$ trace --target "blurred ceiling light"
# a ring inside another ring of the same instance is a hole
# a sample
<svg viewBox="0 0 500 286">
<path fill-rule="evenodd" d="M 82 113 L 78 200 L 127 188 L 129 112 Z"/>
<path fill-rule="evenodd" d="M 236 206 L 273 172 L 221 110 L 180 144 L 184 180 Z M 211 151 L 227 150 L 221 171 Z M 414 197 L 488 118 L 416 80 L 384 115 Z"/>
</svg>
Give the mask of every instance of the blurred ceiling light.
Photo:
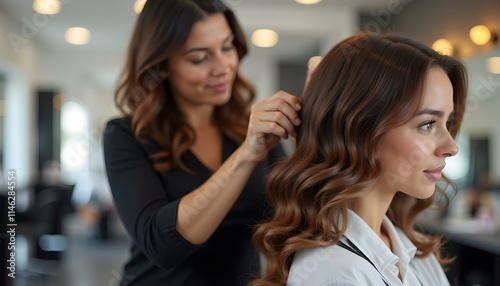
<svg viewBox="0 0 500 286">
<path fill-rule="evenodd" d="M 54 15 L 59 13 L 61 9 L 61 2 L 58 0 L 34 0 L 32 7 L 34 11 L 40 14 L 50 15 Z"/>
<path fill-rule="evenodd" d="M 500 74 L 500 57 L 490 57 L 489 59 L 488 57 L 486 64 L 487 64 L 487 68 L 490 73 L 496 74 Z"/>
<path fill-rule="evenodd" d="M 251 38 L 252 42 L 255 46 L 264 48 L 271 47 L 275 46 L 278 42 L 278 35 L 275 31 L 268 29 L 259 29 L 257 30 L 256 30 L 252 33 Z"/>
<path fill-rule="evenodd" d="M 471 41 L 477 45 L 483 45 L 489 42 L 492 36 L 490 31 L 486 26 L 482 25 L 478 25 L 473 27 L 469 30 L 469 34 Z"/>
<path fill-rule="evenodd" d="M 147 0 L 136 0 L 134 3 L 133 8 L 136 13 L 139 14 L 141 13 Z"/>
<path fill-rule="evenodd" d="M 307 5 L 316 4 L 322 1 L 323 0 L 295 0 L 295 2 L 298 2 L 296 3 Z"/>
<path fill-rule="evenodd" d="M 80 27 L 74 27 L 67 29 L 67 30 L 65 34 L 65 38 L 68 43 L 75 45 L 83 45 L 87 44 L 90 40 L 91 35 L 90 31 L 84 28 Z"/>
<path fill-rule="evenodd" d="M 432 49 L 441 54 L 450 56 L 453 55 L 453 46 L 449 40 L 443 38 L 435 41 L 432 45 Z"/>
</svg>

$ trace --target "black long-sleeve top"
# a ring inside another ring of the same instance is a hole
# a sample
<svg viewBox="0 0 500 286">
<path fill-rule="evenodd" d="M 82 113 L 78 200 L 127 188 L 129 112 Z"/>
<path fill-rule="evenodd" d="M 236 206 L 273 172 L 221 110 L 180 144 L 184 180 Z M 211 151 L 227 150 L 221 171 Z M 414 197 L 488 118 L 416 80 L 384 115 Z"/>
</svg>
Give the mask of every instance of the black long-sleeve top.
<svg viewBox="0 0 500 286">
<path fill-rule="evenodd" d="M 257 276 L 260 268 L 258 253 L 252 242 L 252 227 L 263 219 L 267 209 L 264 178 L 267 170 L 277 158 L 284 156 L 284 152 L 280 145 L 272 150 L 267 158 L 256 167 L 238 199 L 218 228 L 204 245 L 195 245 L 186 240 L 176 229 L 177 208 L 182 197 L 202 184 L 212 175 L 211 171 L 198 160 L 194 153 L 187 151 L 182 155 L 181 160 L 193 173 L 188 173 L 177 167 L 167 172 L 157 172 L 153 169 L 150 155 L 157 152 L 160 148 L 150 140 L 143 144 L 135 138 L 129 121 L 125 119 L 112 119 L 107 124 L 103 139 L 104 157 L 107 174 L 117 211 L 127 231 L 132 238 L 130 258 L 124 268 L 121 285 L 198 285 L 244 285 Z M 223 160 L 227 159 L 239 145 L 223 135 Z"/>
</svg>

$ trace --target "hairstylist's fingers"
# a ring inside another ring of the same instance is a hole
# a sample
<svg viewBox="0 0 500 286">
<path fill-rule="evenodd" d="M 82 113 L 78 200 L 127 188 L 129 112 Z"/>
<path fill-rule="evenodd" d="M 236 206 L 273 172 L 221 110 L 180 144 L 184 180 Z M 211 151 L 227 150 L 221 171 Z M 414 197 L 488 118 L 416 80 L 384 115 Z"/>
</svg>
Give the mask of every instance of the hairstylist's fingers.
<svg viewBox="0 0 500 286">
<path fill-rule="evenodd" d="M 266 112 L 279 112 L 286 116 L 294 125 L 299 125 L 300 121 L 298 115 L 297 109 L 299 109 L 300 105 L 295 107 L 291 105 L 286 101 L 281 98 L 277 98 L 273 100 L 264 101 L 258 105 L 255 105 L 252 111 L 253 113 Z"/>
<path fill-rule="evenodd" d="M 271 130 L 273 134 L 281 137 L 282 138 L 287 139 L 289 135 L 296 136 L 295 125 L 299 125 L 301 121 L 297 118 L 294 123 L 285 115 L 279 111 L 274 111 L 272 112 L 260 112 L 254 113 L 252 118 L 256 123 L 260 123 L 264 125 L 270 127 L 266 130 Z"/>
<path fill-rule="evenodd" d="M 255 114 L 259 119 L 258 115 L 264 113 L 268 112 L 273 113 L 273 117 L 266 116 L 266 121 L 273 120 L 273 118 L 276 122 L 279 118 L 283 119 L 287 118 L 291 123 L 293 125 L 298 126 L 301 122 L 299 118 L 298 112 L 301 108 L 300 103 L 301 99 L 297 97 L 282 91 L 280 91 L 267 99 L 252 106 L 252 114 Z M 285 127 L 289 125 L 282 121 L 282 126 Z M 279 113 L 285 116 L 284 118 L 279 117 Z M 295 134 L 293 132 L 289 134 Z M 289 128 L 286 129 L 291 131 Z"/>
<path fill-rule="evenodd" d="M 301 99 L 283 91 L 280 91 L 266 99 L 253 105 L 251 111 L 246 138 L 242 148 L 247 151 L 243 154 L 251 155 L 252 160 L 262 160 L 270 149 L 275 147 L 279 142 L 280 138 L 286 139 L 290 136 L 296 136 L 295 125 L 300 125 L 300 120 L 298 116 L 298 112 L 301 108 L 300 103 Z"/>
<path fill-rule="evenodd" d="M 299 111 L 301 108 L 301 98 L 281 90 L 274 94 L 272 96 L 262 102 L 272 102 L 280 99 L 284 101 L 296 111 Z"/>
<path fill-rule="evenodd" d="M 264 134 L 273 135 L 284 139 L 288 139 L 289 134 L 293 134 L 282 126 L 282 125 L 275 121 L 263 121 L 259 119 L 251 118 L 249 126 L 250 133 L 255 135 L 258 137 L 266 135 Z M 296 131 L 291 131 L 294 132 Z"/>
</svg>

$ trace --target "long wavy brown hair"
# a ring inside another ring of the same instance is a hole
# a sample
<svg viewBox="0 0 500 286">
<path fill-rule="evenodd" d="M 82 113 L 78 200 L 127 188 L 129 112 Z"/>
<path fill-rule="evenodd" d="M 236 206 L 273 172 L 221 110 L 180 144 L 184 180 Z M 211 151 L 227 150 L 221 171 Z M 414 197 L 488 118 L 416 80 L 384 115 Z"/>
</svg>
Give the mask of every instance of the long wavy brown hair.
<svg viewBox="0 0 500 286">
<path fill-rule="evenodd" d="M 313 74 L 303 96 L 301 115 L 302 123 L 298 131 L 296 150 L 294 154 L 277 165 L 268 176 L 268 194 L 274 210 L 274 218 L 257 226 L 254 235 L 254 241 L 266 259 L 266 267 L 262 277 L 253 281 L 248 285 L 285 285 L 294 254 L 301 249 L 313 247 L 322 247 L 336 244 L 346 230 L 348 211 L 377 181 L 381 175 L 381 167 L 377 153 L 381 141 L 388 131 L 409 121 L 417 114 L 421 105 L 424 81 L 430 68 L 436 66 L 442 68 L 447 74 L 453 86 L 454 114 L 448 125 L 449 131 L 455 139 L 462 121 L 466 103 L 467 75 L 464 66 L 454 58 L 439 54 L 421 43 L 400 36 L 363 33 L 349 37 L 331 49 L 321 62 Z M 417 215 L 432 205 L 436 194 L 441 194 L 445 199 L 444 206 L 450 202 L 444 191 L 445 187 L 427 199 L 416 199 L 403 193 L 396 194 L 387 213 L 392 222 L 404 231 L 419 250 L 417 255 L 422 258 L 434 252 L 442 263 L 448 261 L 438 253 L 443 241 L 439 238 L 417 232 L 414 228 L 414 221 Z M 445 178 L 447 185 L 452 182 Z"/>
<path fill-rule="evenodd" d="M 185 43 L 195 23 L 213 14 L 220 13 L 224 15 L 234 35 L 234 45 L 240 61 L 247 53 L 247 45 L 244 33 L 232 11 L 219 0 L 148 0 L 137 20 L 129 46 L 126 62 L 120 81 L 115 93 L 115 102 L 121 112 L 131 120 L 131 125 L 136 137 L 142 141 L 146 139 L 152 140 L 160 146 L 161 151 L 152 155 L 155 170 L 166 171 L 178 166 L 186 169 L 179 157 L 195 142 L 195 134 L 193 129 L 188 123 L 185 116 L 178 108 L 172 96 L 166 67 L 170 56 Z M 215 108 L 215 122 L 224 133 L 238 142 L 242 142 L 246 135 L 249 112 L 249 105 L 256 95 L 252 85 L 237 72 L 232 88 L 231 98 L 227 104 Z"/>
</svg>

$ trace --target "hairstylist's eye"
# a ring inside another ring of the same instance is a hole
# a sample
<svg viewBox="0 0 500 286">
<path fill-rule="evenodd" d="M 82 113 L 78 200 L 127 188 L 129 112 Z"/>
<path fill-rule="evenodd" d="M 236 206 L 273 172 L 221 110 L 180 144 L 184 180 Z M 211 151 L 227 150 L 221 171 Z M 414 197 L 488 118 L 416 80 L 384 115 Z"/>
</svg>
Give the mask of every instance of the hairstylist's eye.
<svg viewBox="0 0 500 286">
<path fill-rule="evenodd" d="M 207 58 L 206 55 L 205 57 L 198 59 L 191 59 L 190 62 L 196 65 L 199 64 L 203 63 Z"/>
<path fill-rule="evenodd" d="M 222 50 L 224 52 L 232 51 L 235 47 L 233 43 L 230 43 L 232 44 L 223 47 Z"/>
</svg>

